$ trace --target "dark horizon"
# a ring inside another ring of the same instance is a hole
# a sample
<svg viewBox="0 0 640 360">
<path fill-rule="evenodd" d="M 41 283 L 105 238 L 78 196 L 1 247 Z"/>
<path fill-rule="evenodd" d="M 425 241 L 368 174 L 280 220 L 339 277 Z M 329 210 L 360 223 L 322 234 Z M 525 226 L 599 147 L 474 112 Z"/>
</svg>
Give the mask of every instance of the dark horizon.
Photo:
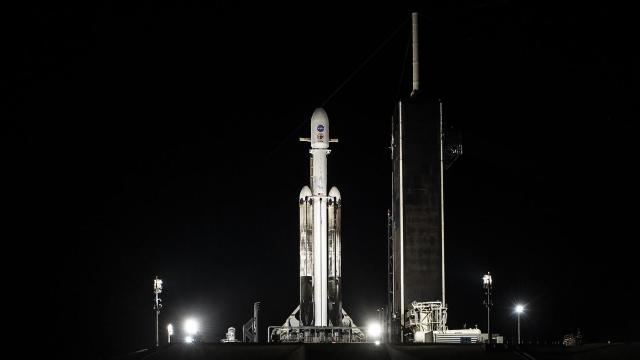
<svg viewBox="0 0 640 360">
<path fill-rule="evenodd" d="M 98 6 L 32 7 L 16 26 L 8 83 L 6 140 L 11 209 L 17 229 L 14 247 L 28 270 L 48 280 L 41 290 L 17 280 L 18 297 L 47 296 L 46 319 L 62 327 L 46 338 L 85 356 L 116 356 L 154 344 L 153 279 L 156 274 L 166 282 L 160 323 L 178 325 L 187 314 L 201 318 L 206 341 L 219 341 L 231 325 L 238 331 L 251 315 L 253 301 L 261 301 L 261 340 L 265 340 L 266 325 L 281 325 L 298 304 L 298 192 L 308 181 L 308 147 L 297 138 L 307 136 L 310 113 L 325 102 L 333 136 L 340 139 L 329 156 L 329 184 L 339 186 L 343 200 L 343 306 L 360 326 L 366 325 L 386 303 L 387 211 L 391 205 L 390 124 L 395 103 L 410 92 L 409 19 L 412 10 L 421 13 L 421 84 L 427 95 L 443 100 L 445 123 L 460 132 L 465 153 L 445 174 L 445 257 L 450 329 L 477 325 L 486 330 L 480 278 L 489 270 L 494 277 L 493 331 L 514 338 L 516 301 L 528 305 L 522 321 L 523 339 L 557 340 L 580 327 L 587 341 L 637 341 L 632 296 L 635 286 L 631 247 L 634 238 L 628 230 L 632 163 L 631 94 L 631 22 L 616 7 L 523 5 L 507 1 L 459 2 L 453 5 L 338 7 L 307 8 L 194 3 L 133 6 L 106 2 Z"/>
</svg>

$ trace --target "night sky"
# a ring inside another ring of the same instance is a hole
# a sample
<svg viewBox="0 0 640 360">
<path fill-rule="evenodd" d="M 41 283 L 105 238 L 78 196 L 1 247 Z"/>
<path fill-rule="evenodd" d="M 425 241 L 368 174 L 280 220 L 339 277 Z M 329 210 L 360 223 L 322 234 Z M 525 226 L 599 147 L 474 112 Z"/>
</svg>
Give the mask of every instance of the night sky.
<svg viewBox="0 0 640 360">
<path fill-rule="evenodd" d="M 325 102 L 333 137 L 340 138 L 329 157 L 329 186 L 338 186 L 343 196 L 343 306 L 359 325 L 366 325 L 386 303 L 387 211 L 391 204 L 390 117 L 399 98 L 409 95 L 411 80 L 409 42 L 411 10 L 421 12 L 422 86 L 427 95 L 444 100 L 444 122 L 461 134 L 465 154 L 445 173 L 446 271 L 450 329 L 477 325 L 486 330 L 480 277 L 489 270 L 494 274 L 494 332 L 515 337 L 514 303 L 527 304 L 521 327 L 524 339 L 555 340 L 579 327 L 588 341 L 638 340 L 634 292 L 638 273 L 633 251 L 638 234 L 628 231 L 632 225 L 633 146 L 631 81 L 638 68 L 631 58 L 637 43 L 624 9 L 596 6 L 527 5 L 506 1 L 465 1 L 417 6 L 370 5 L 350 8 L 343 5 L 284 6 L 197 2 L 148 2 L 144 5 L 103 1 L 99 5 L 34 7 L 24 10 L 9 35 L 3 110 L 4 175 L 10 234 L 5 240 L 5 266 L 5 277 L 11 281 L 11 297 L 29 309 L 23 311 L 36 326 L 30 338 L 55 344 L 55 349 L 92 357 L 119 355 L 150 346 L 154 343 L 153 278 L 158 274 L 165 282 L 161 328 L 191 315 L 201 320 L 205 341 L 218 341 L 230 325 L 239 329 L 251 317 L 253 301 L 262 301 L 260 338 L 265 339 L 266 325 L 281 325 L 298 302 L 298 192 L 308 181 L 308 145 L 297 140 L 308 135 L 310 113 Z"/>
</svg>

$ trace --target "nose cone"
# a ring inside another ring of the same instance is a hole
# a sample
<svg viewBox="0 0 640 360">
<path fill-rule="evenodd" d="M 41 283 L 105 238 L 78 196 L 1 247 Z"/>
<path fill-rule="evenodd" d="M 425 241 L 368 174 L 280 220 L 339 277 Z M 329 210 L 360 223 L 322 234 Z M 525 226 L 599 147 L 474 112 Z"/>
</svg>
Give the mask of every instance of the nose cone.
<svg viewBox="0 0 640 360">
<path fill-rule="evenodd" d="M 317 108 L 314 112 L 311 119 L 311 130 L 310 135 L 312 148 L 328 148 L 330 139 L 329 134 L 329 120 L 327 114 L 323 108 Z"/>
<path fill-rule="evenodd" d="M 330 190 L 329 192 L 329 196 L 332 197 L 334 197 L 338 203 L 341 202 L 341 195 L 337 187 L 333 186 Z"/>
<path fill-rule="evenodd" d="M 309 187 L 308 186 L 304 186 L 300 191 L 299 200 L 303 201 L 307 198 L 312 196 L 312 193 Z"/>
</svg>

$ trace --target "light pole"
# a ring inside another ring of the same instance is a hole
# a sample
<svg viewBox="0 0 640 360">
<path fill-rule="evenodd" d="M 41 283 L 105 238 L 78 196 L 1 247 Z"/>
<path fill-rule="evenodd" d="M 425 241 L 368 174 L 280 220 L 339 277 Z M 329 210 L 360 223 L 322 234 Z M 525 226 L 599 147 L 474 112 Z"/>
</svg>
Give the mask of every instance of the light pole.
<svg viewBox="0 0 640 360">
<path fill-rule="evenodd" d="M 487 323 L 488 343 L 490 347 L 492 340 L 492 335 L 490 327 L 490 308 L 492 305 L 491 301 L 492 279 L 490 272 L 483 276 L 483 287 L 485 290 L 486 300 L 483 301 L 487 309 Z"/>
<path fill-rule="evenodd" d="M 154 285 L 155 303 L 154 308 L 156 312 L 156 347 L 159 347 L 159 316 L 160 310 L 162 307 L 161 300 L 158 295 L 162 292 L 162 287 L 163 281 L 156 276 L 154 280 Z"/>
<path fill-rule="evenodd" d="M 168 324 L 167 329 L 168 339 L 168 343 L 171 343 L 171 336 L 172 336 L 174 331 L 173 328 L 172 324 Z"/>
<path fill-rule="evenodd" d="M 518 304 L 515 309 L 515 310 L 517 314 L 517 328 L 518 340 L 518 344 L 522 343 L 521 342 L 520 331 L 520 315 L 524 310 L 524 306 L 519 304 Z"/>
</svg>

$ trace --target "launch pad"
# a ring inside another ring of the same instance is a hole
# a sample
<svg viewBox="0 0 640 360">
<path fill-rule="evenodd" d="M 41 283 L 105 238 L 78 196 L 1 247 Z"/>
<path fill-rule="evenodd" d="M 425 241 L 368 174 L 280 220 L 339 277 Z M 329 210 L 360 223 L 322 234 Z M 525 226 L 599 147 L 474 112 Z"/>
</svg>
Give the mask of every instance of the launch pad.
<svg viewBox="0 0 640 360">
<path fill-rule="evenodd" d="M 133 354 L 126 359 L 183 359 L 275 359 L 297 360 L 324 359 L 375 359 L 384 360 L 417 359 L 427 358 L 435 360 L 442 359 L 491 359 L 502 360 L 521 359 L 526 358 L 512 349 L 502 349 L 498 351 L 487 352 L 484 346 L 477 344 L 462 345 L 418 344 L 402 345 L 386 344 L 338 343 L 340 344 L 320 343 L 257 344 L 237 343 L 224 344 L 216 343 L 196 343 L 190 344 L 176 343 L 168 346 L 163 346 Z M 596 359 L 603 359 L 607 357 L 596 357 Z"/>
<path fill-rule="evenodd" d="M 386 314 L 385 342 L 461 342 L 463 337 L 479 340 L 479 333 L 468 334 L 464 329 L 455 334 L 448 334 L 445 282 L 444 192 L 443 188 L 445 167 L 452 162 L 445 148 L 442 109 L 442 103 L 427 96 L 419 87 L 418 64 L 418 13 L 412 13 L 413 89 L 409 98 L 400 100 L 392 118 L 391 141 L 392 177 L 392 205 L 389 214 L 388 303 Z M 300 293 L 299 304 L 282 326 L 269 327 L 269 341 L 290 342 L 367 342 L 367 332 L 357 327 L 342 307 L 341 240 L 341 193 L 333 186 L 327 193 L 327 157 L 330 153 L 329 143 L 339 141 L 329 137 L 329 119 L 324 109 L 318 108 L 313 113 L 310 123 L 310 137 L 299 139 L 310 143 L 310 186 L 303 186 L 299 196 L 300 232 Z"/>
</svg>

